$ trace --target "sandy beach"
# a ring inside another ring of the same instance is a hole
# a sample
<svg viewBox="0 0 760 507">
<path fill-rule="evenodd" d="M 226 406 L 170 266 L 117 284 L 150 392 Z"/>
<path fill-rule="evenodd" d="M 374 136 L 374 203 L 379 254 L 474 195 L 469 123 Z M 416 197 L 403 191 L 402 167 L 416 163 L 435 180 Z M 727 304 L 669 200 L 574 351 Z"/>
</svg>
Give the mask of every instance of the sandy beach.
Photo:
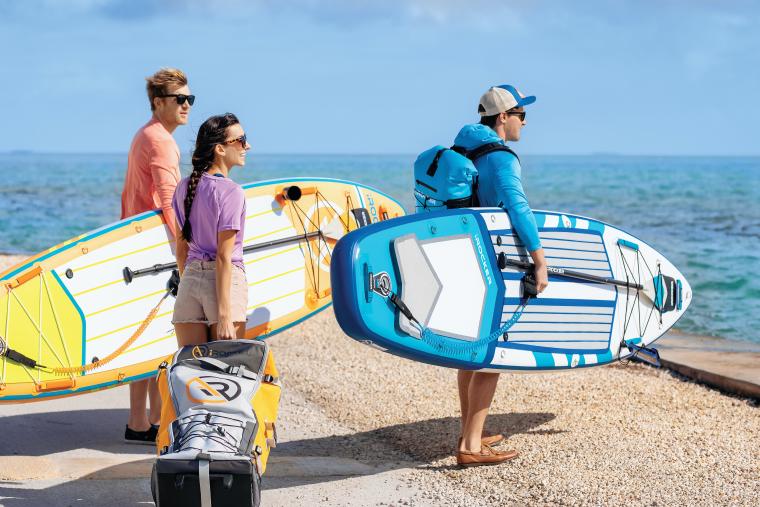
<svg viewBox="0 0 760 507">
<path fill-rule="evenodd" d="M 459 430 L 455 372 L 398 358 L 353 341 L 341 332 L 330 309 L 306 322 L 270 339 L 284 384 L 280 429 L 283 443 L 273 451 L 270 469 L 264 479 L 264 505 L 619 505 L 755 505 L 760 479 L 760 412 L 755 402 L 724 394 L 664 370 L 631 363 L 565 373 L 502 376 L 486 429 L 508 435 L 507 446 L 520 450 L 520 458 L 503 465 L 460 470 L 452 457 Z M 47 490 L 68 505 L 86 498 L 92 483 L 80 478 L 108 480 L 134 504 L 151 500 L 147 491 L 150 450 L 121 461 L 138 463 L 124 476 L 103 475 L 102 470 L 114 467 L 113 458 L 93 443 L 75 441 L 88 432 L 62 425 L 57 436 L 40 435 L 50 441 L 67 440 L 65 448 L 53 443 L 49 454 L 38 441 L 25 453 L 22 429 L 16 428 L 18 439 L 3 441 L 0 462 L 0 497 L 6 505 L 38 505 L 43 496 L 23 492 Z M 16 427 L 28 420 L 54 427 L 52 412 L 71 410 L 74 404 L 63 401 L 0 407 L 0 415 Z M 86 456 L 90 467 L 75 476 L 80 489 L 67 488 L 63 470 L 55 478 L 21 474 L 22 465 Z M 125 417 L 123 388 L 68 399 L 86 405 L 89 399 L 107 400 L 120 399 L 107 419 L 115 428 L 99 427 L 97 434 L 117 440 Z M 14 260 L 6 256 L 0 260 L 0 271 Z M 108 452 L 126 453 L 123 445 Z"/>
</svg>

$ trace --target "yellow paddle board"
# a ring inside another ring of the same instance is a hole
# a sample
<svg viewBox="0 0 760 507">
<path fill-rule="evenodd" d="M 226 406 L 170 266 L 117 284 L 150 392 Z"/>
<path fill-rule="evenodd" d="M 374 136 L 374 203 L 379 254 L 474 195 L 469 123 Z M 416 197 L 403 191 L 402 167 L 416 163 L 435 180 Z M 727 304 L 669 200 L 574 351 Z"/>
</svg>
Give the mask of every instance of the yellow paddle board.
<svg viewBox="0 0 760 507">
<path fill-rule="evenodd" d="M 175 259 L 168 230 L 160 212 L 152 211 L 114 223 L 70 240 L 38 254 L 0 274 L 0 402 L 21 402 L 73 395 L 119 385 L 154 375 L 158 365 L 178 349 L 171 321 L 174 297 L 164 297 Z M 298 323 L 331 305 L 330 262 L 335 240 L 349 230 L 405 214 L 400 203 L 375 189 L 351 182 L 322 178 L 293 178 L 243 185 L 248 200 L 243 256 L 250 290 L 246 338 L 267 337 Z"/>
</svg>

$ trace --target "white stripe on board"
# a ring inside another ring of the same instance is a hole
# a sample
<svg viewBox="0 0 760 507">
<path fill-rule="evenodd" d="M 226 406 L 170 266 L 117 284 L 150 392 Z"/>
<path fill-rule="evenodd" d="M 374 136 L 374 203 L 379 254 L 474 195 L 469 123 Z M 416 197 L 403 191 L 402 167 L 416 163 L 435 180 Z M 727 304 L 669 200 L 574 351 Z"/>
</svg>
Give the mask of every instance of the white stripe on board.
<svg viewBox="0 0 760 507">
<path fill-rule="evenodd" d="M 564 354 L 551 353 L 554 360 L 555 366 L 561 367 L 568 366 L 567 356 Z"/>
<path fill-rule="evenodd" d="M 509 219 L 508 214 L 502 211 L 497 211 L 493 212 L 485 212 L 481 213 L 481 216 L 486 225 L 489 230 L 496 230 L 511 229 L 511 223 Z"/>
<path fill-rule="evenodd" d="M 596 364 L 598 362 L 596 354 L 584 354 L 584 360 L 586 365 Z"/>
<path fill-rule="evenodd" d="M 600 323 L 609 325 L 612 321 L 612 315 L 603 315 L 599 314 L 595 315 L 583 315 L 562 313 L 560 314 L 537 314 L 523 313 L 523 314 L 518 321 L 523 323 L 530 322 L 575 323 Z M 506 319 L 510 318 L 511 314 L 506 317 Z"/>
<path fill-rule="evenodd" d="M 609 333 L 551 333 L 535 333 L 514 332 L 510 330 L 508 333 L 509 337 L 508 341 L 513 342 L 526 342 L 524 341 L 553 343 L 586 342 L 596 343 L 607 342 L 607 337 Z"/>
<path fill-rule="evenodd" d="M 597 350 L 601 348 L 606 348 L 607 341 L 589 342 L 581 342 L 559 341 L 551 342 L 547 341 L 533 342 L 522 339 L 518 342 L 512 339 L 510 334 L 510 342 L 517 343 L 524 345 L 543 348 L 566 349 L 591 350 Z"/>
<path fill-rule="evenodd" d="M 605 246 L 600 242 L 595 243 L 583 242 L 575 242 L 566 240 L 552 239 L 547 239 L 541 238 L 541 243 L 543 248 L 555 248 L 569 250 L 574 250 L 596 252 L 605 252 Z M 514 236 L 510 235 L 511 236 L 501 236 L 502 245 L 507 246 L 515 246 L 519 248 L 525 248 L 522 242 Z M 497 235 L 491 235 L 492 244 L 496 245 Z"/>
<path fill-rule="evenodd" d="M 535 357 L 531 351 L 500 347 L 496 346 L 494 353 L 494 356 L 491 364 L 506 365 L 532 367 L 536 367 Z"/>
<path fill-rule="evenodd" d="M 543 228 L 554 228 L 558 227 L 559 223 L 559 216 L 555 215 L 545 215 L 545 219 L 544 223 Z"/>
<path fill-rule="evenodd" d="M 550 267 L 563 268 L 581 268 L 610 271 L 609 266 L 607 261 L 580 260 L 578 259 L 550 259 L 546 261 Z M 508 257 L 513 258 L 513 260 L 522 260 L 518 255 L 508 255 Z M 599 273 L 600 276 L 605 276 L 601 273 Z"/>
<path fill-rule="evenodd" d="M 540 296 L 549 299 L 583 299 L 605 301 L 611 301 L 615 299 L 616 294 L 615 287 L 608 285 L 587 283 L 589 284 L 553 280 Z M 521 284 L 520 280 L 505 280 L 506 297 L 512 297 L 521 294 Z"/>
<path fill-rule="evenodd" d="M 576 221 L 575 228 L 578 229 L 588 229 L 589 224 L 588 220 L 579 218 Z"/>
<path fill-rule="evenodd" d="M 602 251 L 591 252 L 566 249 L 561 249 L 551 248 L 544 246 L 544 253 L 547 258 L 565 258 L 606 261 L 607 257 L 606 253 Z M 527 256 L 527 251 L 524 247 L 510 246 L 497 246 L 493 249 L 497 254 L 503 252 L 508 255 L 523 256 Z"/>
<path fill-rule="evenodd" d="M 579 241 L 595 243 L 599 243 L 602 241 L 601 236 L 597 235 L 569 230 L 570 231 L 543 231 L 538 233 L 541 239 L 545 238 L 550 239 L 570 241 Z"/>
<path fill-rule="evenodd" d="M 528 304 L 524 310 L 524 313 L 532 313 L 536 312 L 543 313 L 577 313 L 581 314 L 585 313 L 602 314 L 607 314 L 611 315 L 614 311 L 613 307 L 580 306 L 565 306 L 543 305 L 532 305 Z M 505 306 L 505 311 L 515 312 L 516 307 L 511 306 L 509 311 Z"/>
<path fill-rule="evenodd" d="M 548 323 L 542 322 L 538 323 L 534 322 L 525 322 L 519 320 L 511 327 L 510 332 L 535 331 L 562 333 L 591 332 L 610 332 L 610 323 L 565 322 L 560 322 Z"/>
</svg>

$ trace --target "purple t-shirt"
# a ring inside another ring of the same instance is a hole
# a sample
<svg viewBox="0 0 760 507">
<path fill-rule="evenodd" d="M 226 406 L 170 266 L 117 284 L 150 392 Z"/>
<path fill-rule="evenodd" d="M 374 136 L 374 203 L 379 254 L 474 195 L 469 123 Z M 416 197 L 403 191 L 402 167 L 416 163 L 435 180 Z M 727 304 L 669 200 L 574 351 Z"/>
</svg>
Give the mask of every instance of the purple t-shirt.
<svg viewBox="0 0 760 507">
<path fill-rule="evenodd" d="M 245 193 L 239 184 L 223 176 L 214 176 L 204 173 L 201 177 L 197 187 L 190 214 L 192 229 L 192 240 L 189 244 L 189 250 L 186 265 L 195 260 L 207 261 L 216 260 L 218 233 L 227 230 L 237 230 L 232 255 L 232 263 L 244 269 L 242 245 L 243 241 L 246 209 Z M 185 218 L 184 201 L 190 178 L 183 178 L 177 186 L 172 203 L 180 228 L 184 225 Z"/>
</svg>

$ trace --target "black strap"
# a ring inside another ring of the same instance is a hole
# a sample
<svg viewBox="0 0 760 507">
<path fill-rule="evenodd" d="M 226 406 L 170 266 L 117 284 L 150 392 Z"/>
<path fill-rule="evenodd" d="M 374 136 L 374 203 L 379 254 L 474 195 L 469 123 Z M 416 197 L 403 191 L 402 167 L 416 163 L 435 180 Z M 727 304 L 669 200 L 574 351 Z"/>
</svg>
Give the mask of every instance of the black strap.
<svg viewBox="0 0 760 507">
<path fill-rule="evenodd" d="M 409 309 L 397 294 L 391 293 L 389 298 L 392 303 L 398 308 L 400 312 L 404 314 L 408 320 L 415 322 L 419 324 L 419 321 L 414 317 L 412 313 Z"/>
<path fill-rule="evenodd" d="M 490 153 L 498 151 L 504 151 L 509 153 L 516 157 L 519 162 L 519 158 L 517 154 L 507 146 L 499 142 L 494 142 L 492 143 L 488 143 L 468 151 L 464 153 L 466 157 L 474 162 L 477 159 Z"/>
<path fill-rule="evenodd" d="M 428 176 L 433 177 L 437 171 L 439 159 L 446 150 L 446 148 L 442 148 L 444 149 L 438 150 L 426 173 Z"/>
</svg>

